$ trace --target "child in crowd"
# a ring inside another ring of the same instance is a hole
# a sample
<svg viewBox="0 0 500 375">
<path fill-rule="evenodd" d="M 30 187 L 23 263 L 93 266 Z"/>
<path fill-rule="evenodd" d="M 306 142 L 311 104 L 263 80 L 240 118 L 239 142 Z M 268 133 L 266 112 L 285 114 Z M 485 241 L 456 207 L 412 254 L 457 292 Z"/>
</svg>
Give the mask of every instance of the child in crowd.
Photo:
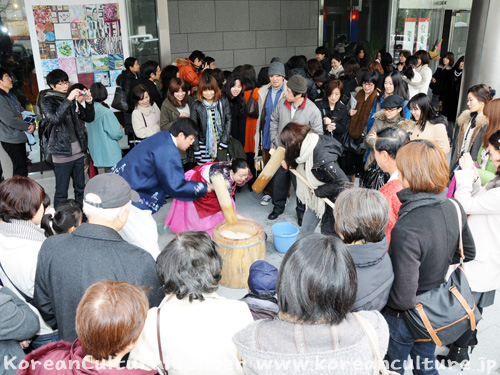
<svg viewBox="0 0 500 375">
<path fill-rule="evenodd" d="M 68 199 L 58 204 L 54 213 L 46 213 L 43 217 L 40 225 L 45 231 L 45 235 L 48 237 L 58 234 L 71 233 L 83 222 L 87 221 L 85 216 L 83 213 L 81 205 L 73 199 Z"/>
<path fill-rule="evenodd" d="M 274 296 L 276 292 L 276 287 L 278 275 L 278 269 L 267 262 L 262 260 L 256 260 L 251 266 L 249 272 L 248 287 L 249 293 L 240 300 L 247 303 L 254 319 L 254 320 L 265 319 L 273 319 L 276 317 L 279 310 L 276 298 Z"/>
</svg>

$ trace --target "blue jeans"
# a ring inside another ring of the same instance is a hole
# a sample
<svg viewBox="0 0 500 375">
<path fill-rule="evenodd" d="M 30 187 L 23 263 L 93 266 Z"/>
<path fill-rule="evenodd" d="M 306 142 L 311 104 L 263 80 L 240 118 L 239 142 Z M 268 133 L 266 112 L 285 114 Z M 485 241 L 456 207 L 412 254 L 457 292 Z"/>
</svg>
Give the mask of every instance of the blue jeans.
<svg viewBox="0 0 500 375">
<path fill-rule="evenodd" d="M 412 362 L 414 375 L 438 375 L 438 371 L 435 368 L 435 354 L 436 344 L 429 342 L 414 342 L 410 332 L 404 320 L 386 313 L 383 314 L 389 326 L 390 334 L 389 347 L 385 359 L 389 365 L 389 369 L 402 375 L 405 371 L 405 367 L 409 367 L 408 358 L 410 355 Z"/>
<path fill-rule="evenodd" d="M 43 346 L 52 342 L 58 341 L 60 340 L 58 334 L 58 332 L 53 332 L 55 333 L 40 335 L 36 336 L 31 343 L 31 347 L 35 350 Z"/>
<path fill-rule="evenodd" d="M 54 169 L 56 182 L 54 200 L 53 204 L 55 208 L 58 204 L 68 198 L 68 190 L 70 178 L 73 180 L 74 192 L 75 200 L 82 204 L 83 204 L 83 199 L 85 184 L 84 161 L 84 157 L 78 158 L 80 159 L 65 163 L 54 163 Z"/>
</svg>

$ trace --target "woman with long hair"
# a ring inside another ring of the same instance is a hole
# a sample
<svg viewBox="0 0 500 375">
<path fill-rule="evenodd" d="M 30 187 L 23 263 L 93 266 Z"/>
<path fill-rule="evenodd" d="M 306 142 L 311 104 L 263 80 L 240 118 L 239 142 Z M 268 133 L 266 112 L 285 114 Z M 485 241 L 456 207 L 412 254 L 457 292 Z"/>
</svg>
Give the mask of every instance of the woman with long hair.
<svg viewBox="0 0 500 375">
<path fill-rule="evenodd" d="M 195 122 L 200 132 L 193 145 L 194 155 L 198 165 L 202 165 L 208 162 L 215 161 L 226 161 L 232 120 L 231 115 L 231 110 L 228 98 L 223 96 L 214 76 L 204 76 L 200 79 L 196 96 L 197 99 L 193 105 L 191 111 L 191 119 Z"/>
<path fill-rule="evenodd" d="M 342 151 L 341 143 L 329 136 L 316 134 L 309 126 L 290 122 L 284 128 L 280 134 L 280 139 L 285 148 L 284 169 L 292 168 L 305 178 L 313 189 L 312 191 L 303 182 L 297 181 L 296 193 L 299 200 L 305 204 L 306 208 L 303 219 L 301 233 L 313 233 L 320 220 L 322 224 L 321 232 L 326 235 L 335 234 L 332 208 L 320 198 L 327 198 L 334 202 L 338 194 L 346 187 L 348 180 L 338 164 L 338 159 Z"/>
<path fill-rule="evenodd" d="M 435 354 L 436 346 L 433 342 L 414 341 L 404 317 L 406 311 L 415 307 L 417 295 L 439 287 L 444 281 L 450 265 L 458 262 L 460 257 L 459 242 L 461 232 L 466 263 L 475 257 L 474 243 L 465 212 L 461 208 L 462 226 L 460 227 L 456 207 L 446 196 L 446 188 L 448 181 L 449 171 L 445 154 L 438 145 L 426 139 L 412 140 L 399 149 L 396 156 L 396 162 L 400 180 L 403 187 L 397 194 L 402 204 L 399 213 L 399 217 L 391 233 L 391 240 L 389 250 L 395 276 L 387 304 L 383 312 L 390 329 L 389 348 L 385 359 L 389 364 L 390 369 L 403 375 L 405 371 L 404 364 L 410 355 L 414 368 L 421 369 L 419 373 L 437 375 L 435 367 Z"/>
<path fill-rule="evenodd" d="M 403 98 L 403 114 L 402 114 L 405 119 L 410 119 L 411 115 L 411 112 L 407 105 L 409 100 L 408 88 L 407 84 L 403 80 L 402 75 L 397 70 L 393 70 L 385 77 L 384 82 L 384 86 L 383 95 L 379 98 L 382 103 L 388 96 L 393 95 L 398 95 Z"/>
<path fill-rule="evenodd" d="M 422 77 L 420 73 L 416 69 L 418 63 L 418 59 L 414 56 L 410 56 L 406 61 L 406 68 L 402 72 L 404 82 L 408 85 L 409 99 L 410 99 L 414 96 L 419 93 L 419 88 L 422 82 Z"/>
<path fill-rule="evenodd" d="M 231 111 L 232 122 L 231 129 L 231 136 L 240 142 L 242 147 L 244 147 L 246 139 L 247 116 L 245 96 L 242 82 L 238 74 L 231 73 L 227 79 L 222 91 L 229 100 Z"/>
<path fill-rule="evenodd" d="M 492 92 L 495 93 L 490 87 L 484 84 L 478 84 L 469 88 L 467 92 L 467 105 L 469 109 L 462 112 L 457 119 L 458 133 L 454 140 L 452 156 L 450 163 L 452 168 L 457 165 L 460 157 L 466 153 L 470 153 L 471 157 L 475 160 L 483 143 L 483 139 L 487 125 L 487 121 L 483 112 L 485 106 L 493 97 Z"/>
<path fill-rule="evenodd" d="M 245 63 L 241 68 L 239 72 L 240 79 L 244 89 L 244 99 L 247 106 L 251 99 L 258 108 L 259 96 L 260 98 L 257 82 L 257 78 L 255 70 L 253 66 Z M 247 114 L 246 120 L 244 150 L 247 156 L 247 161 L 250 167 L 250 170 L 255 177 L 256 173 L 254 161 L 255 153 L 255 137 L 257 126 L 258 114 L 257 117 L 253 117 Z"/>
<path fill-rule="evenodd" d="M 487 149 L 489 144 L 488 139 L 494 133 L 500 130 L 500 99 L 493 99 L 485 105 L 483 112 L 486 118 L 487 124 L 488 124 L 484 133 L 483 139 L 483 143 L 478 153 L 476 161 L 478 166 L 479 166 L 478 171 L 483 186 L 487 184 L 491 179 L 495 177 L 497 170 L 490 158 L 489 153 Z"/>
<path fill-rule="evenodd" d="M 446 129 L 447 121 L 445 117 L 436 113 L 433 108 L 427 94 L 420 93 L 413 97 L 408 104 L 411 110 L 412 117 L 415 122 L 415 126 L 411 132 L 410 140 L 425 139 L 436 143 L 446 155 L 450 150 L 450 146 Z"/>
<path fill-rule="evenodd" d="M 448 129 L 450 138 L 453 139 L 454 133 L 454 126 L 452 126 L 456 120 L 461 84 L 464 66 L 464 56 L 461 56 L 456 62 L 450 74 L 446 76 L 445 79 L 440 97 L 442 104 L 442 112 L 448 119 L 450 125 Z"/>
<path fill-rule="evenodd" d="M 179 118 L 190 118 L 191 109 L 195 100 L 189 94 L 189 84 L 181 78 L 175 77 L 170 79 L 167 89 L 167 93 L 161 107 L 160 120 L 160 131 L 168 131 L 176 120 Z M 179 150 L 180 156 L 185 172 L 195 166 L 195 163 L 193 150 L 190 146 L 187 151 Z"/>
<path fill-rule="evenodd" d="M 399 72 L 403 72 L 406 68 L 406 60 L 411 56 L 411 52 L 407 50 L 401 50 L 400 54 L 399 55 L 399 60 L 397 64 L 397 69 Z"/>
<path fill-rule="evenodd" d="M 366 54 L 366 51 L 364 47 L 360 45 L 358 45 L 355 50 L 354 55 L 355 58 L 361 68 L 366 67 L 367 67 L 370 61 L 370 60 Z"/>
</svg>

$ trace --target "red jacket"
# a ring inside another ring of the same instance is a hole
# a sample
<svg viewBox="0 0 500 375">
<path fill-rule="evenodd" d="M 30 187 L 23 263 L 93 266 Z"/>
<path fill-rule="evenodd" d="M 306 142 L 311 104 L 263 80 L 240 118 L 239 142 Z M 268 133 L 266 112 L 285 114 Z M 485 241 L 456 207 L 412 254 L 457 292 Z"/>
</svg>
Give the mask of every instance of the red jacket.
<svg viewBox="0 0 500 375">
<path fill-rule="evenodd" d="M 193 62 L 187 58 L 185 59 L 180 58 L 176 58 L 175 61 L 179 70 L 179 78 L 181 78 L 187 82 L 193 87 L 198 86 L 202 74 L 197 72 Z"/>
<path fill-rule="evenodd" d="M 389 182 L 382 186 L 379 190 L 385 197 L 389 204 L 389 219 L 387 227 L 385 231 L 386 237 L 387 237 L 388 245 L 390 244 L 392 230 L 398 218 L 399 210 L 401 206 L 401 203 L 396 193 L 403 189 L 401 182 L 397 179 L 396 179 Z"/>
</svg>

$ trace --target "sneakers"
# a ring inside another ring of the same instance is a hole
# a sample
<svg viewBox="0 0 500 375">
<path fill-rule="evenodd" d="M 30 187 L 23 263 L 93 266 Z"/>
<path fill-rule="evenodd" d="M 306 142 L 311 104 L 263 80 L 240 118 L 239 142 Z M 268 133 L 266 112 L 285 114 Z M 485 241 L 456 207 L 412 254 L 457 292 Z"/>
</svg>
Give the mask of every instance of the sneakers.
<svg viewBox="0 0 500 375">
<path fill-rule="evenodd" d="M 267 206 L 271 200 L 273 198 L 269 195 L 265 194 L 262 198 L 260 202 L 261 205 L 263 206 Z"/>
</svg>

